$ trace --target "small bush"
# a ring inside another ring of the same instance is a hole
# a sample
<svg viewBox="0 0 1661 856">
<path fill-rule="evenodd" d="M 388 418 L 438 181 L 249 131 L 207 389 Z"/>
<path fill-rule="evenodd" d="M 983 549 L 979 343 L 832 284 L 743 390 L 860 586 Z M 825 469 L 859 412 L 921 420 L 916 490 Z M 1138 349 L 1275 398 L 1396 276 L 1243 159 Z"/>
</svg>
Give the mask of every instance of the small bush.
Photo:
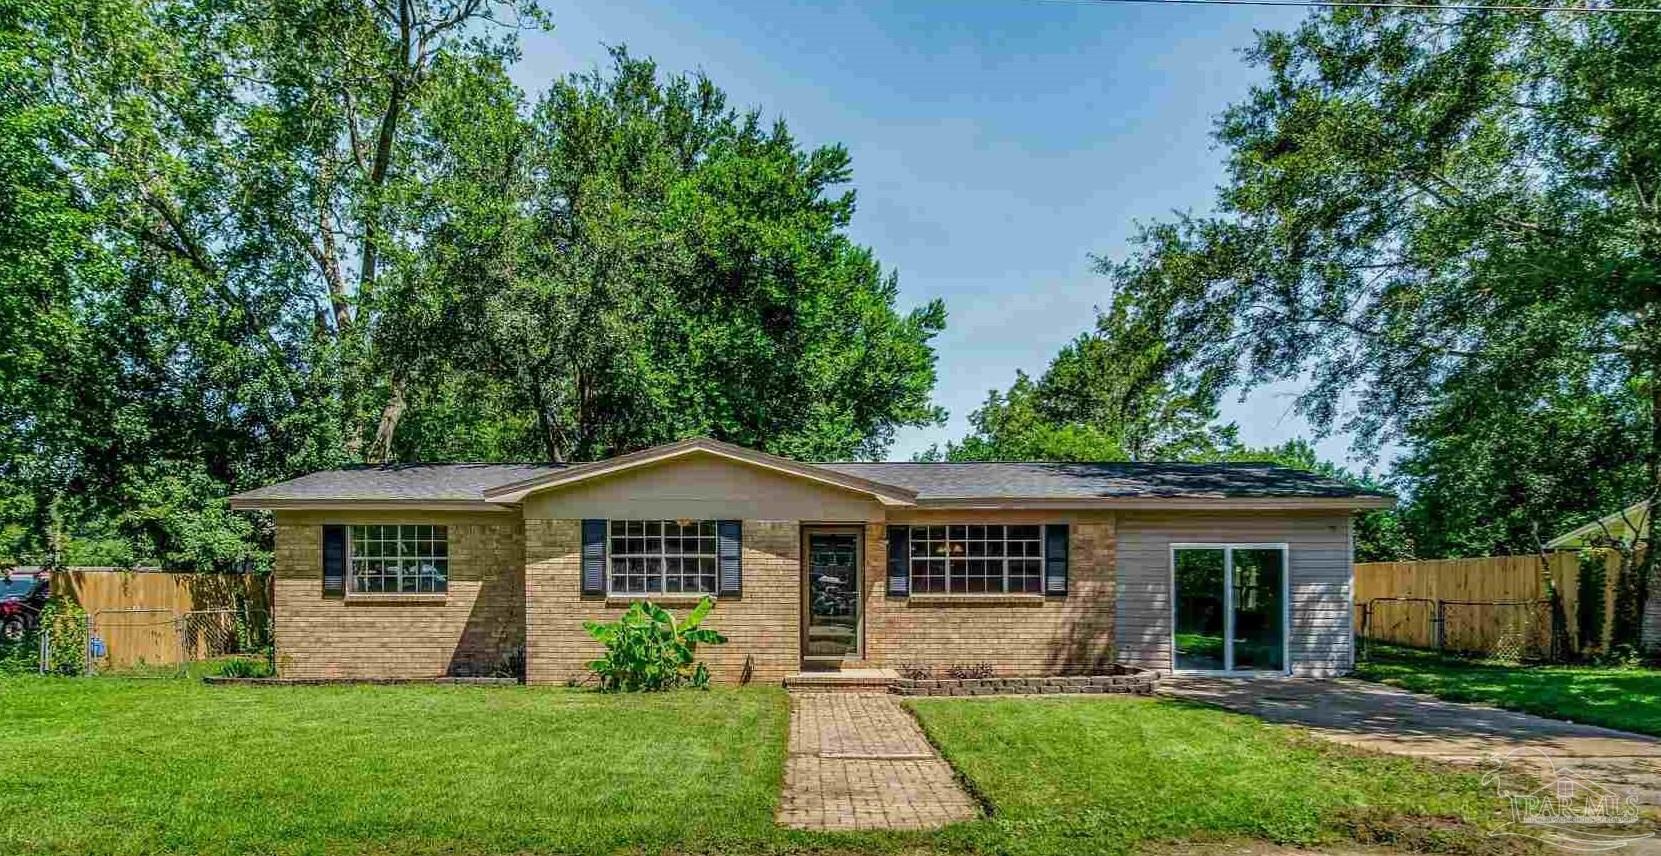
<svg viewBox="0 0 1661 856">
<path fill-rule="evenodd" d="M 947 669 L 947 676 L 952 679 L 981 679 L 993 677 L 995 673 L 991 665 L 985 662 L 973 664 L 954 664 Z"/>
<path fill-rule="evenodd" d="M 502 655 L 491 669 L 489 677 L 497 678 L 512 678 L 524 680 L 526 673 L 526 664 L 524 648 L 520 647 L 510 650 Z"/>
<path fill-rule="evenodd" d="M 896 669 L 902 678 L 909 680 L 927 680 L 932 678 L 933 670 L 930 665 L 917 663 L 902 663 Z"/>
<path fill-rule="evenodd" d="M 727 640 L 717 632 L 699 626 L 714 606 L 714 601 L 706 596 L 680 623 L 667 610 L 648 601 L 637 601 L 616 621 L 606 623 L 585 621 L 584 628 L 607 648 L 606 657 L 589 662 L 588 668 L 596 674 L 604 691 L 660 691 L 682 686 L 706 688 L 710 679 L 706 666 L 695 659 L 698 644 L 722 644 Z"/>
</svg>

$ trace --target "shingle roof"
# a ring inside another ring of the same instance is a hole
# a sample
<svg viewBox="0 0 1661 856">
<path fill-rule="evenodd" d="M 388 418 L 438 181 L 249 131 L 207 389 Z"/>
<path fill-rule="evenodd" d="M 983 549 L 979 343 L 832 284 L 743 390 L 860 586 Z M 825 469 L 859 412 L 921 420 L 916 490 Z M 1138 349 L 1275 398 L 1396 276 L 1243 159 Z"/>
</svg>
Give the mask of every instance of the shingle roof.
<svg viewBox="0 0 1661 856">
<path fill-rule="evenodd" d="M 241 501 L 410 500 L 457 501 L 481 501 L 486 488 L 517 481 L 560 469 L 564 465 L 540 463 L 445 463 L 425 464 L 364 465 L 317 472 L 240 494 L 233 498 Z"/>
<path fill-rule="evenodd" d="M 1387 495 L 1358 489 L 1350 484 L 1295 469 L 1263 463 L 1117 463 L 1011 462 L 875 463 L 839 462 L 821 465 L 839 472 L 914 490 L 922 500 L 986 498 L 1059 499 L 1150 497 L 1193 498 L 1340 498 Z"/>
<path fill-rule="evenodd" d="M 916 492 L 918 500 L 1022 498 L 1027 499 L 1077 499 L 1147 497 L 1188 498 L 1338 498 L 1385 496 L 1311 473 L 1273 465 L 1253 463 L 1205 464 L 1159 463 L 965 463 L 835 462 L 816 465 L 839 473 Z M 318 472 L 237 495 L 241 504 L 254 505 L 261 501 L 481 501 L 484 491 L 562 469 L 562 464 L 524 464 L 452 463 L 361 466 Z"/>
</svg>

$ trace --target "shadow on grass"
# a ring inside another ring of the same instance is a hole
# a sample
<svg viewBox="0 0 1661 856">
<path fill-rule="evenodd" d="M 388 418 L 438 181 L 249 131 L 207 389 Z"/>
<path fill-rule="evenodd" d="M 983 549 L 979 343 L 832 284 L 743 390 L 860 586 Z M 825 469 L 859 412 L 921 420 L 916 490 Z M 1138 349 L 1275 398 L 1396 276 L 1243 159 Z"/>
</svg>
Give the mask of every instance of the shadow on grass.
<svg viewBox="0 0 1661 856">
<path fill-rule="evenodd" d="M 1637 667 L 1603 667 L 1547 665 L 1525 666 L 1455 658 L 1410 649 L 1376 646 L 1369 660 L 1357 664 L 1357 676 L 1454 701 L 1483 703 L 1561 720 L 1596 725 L 1661 737 L 1661 670 Z"/>
</svg>

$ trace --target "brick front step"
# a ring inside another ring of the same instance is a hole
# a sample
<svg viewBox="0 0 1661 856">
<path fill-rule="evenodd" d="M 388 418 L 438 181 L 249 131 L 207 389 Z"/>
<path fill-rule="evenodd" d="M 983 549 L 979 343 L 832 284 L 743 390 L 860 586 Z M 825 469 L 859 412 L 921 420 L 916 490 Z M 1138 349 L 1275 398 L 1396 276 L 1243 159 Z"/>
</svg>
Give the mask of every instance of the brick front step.
<svg viewBox="0 0 1661 856">
<path fill-rule="evenodd" d="M 783 682 L 786 689 L 818 691 L 885 692 L 898 678 L 898 673 L 890 669 L 843 669 L 838 671 L 823 671 L 801 672 L 787 675 Z"/>
</svg>

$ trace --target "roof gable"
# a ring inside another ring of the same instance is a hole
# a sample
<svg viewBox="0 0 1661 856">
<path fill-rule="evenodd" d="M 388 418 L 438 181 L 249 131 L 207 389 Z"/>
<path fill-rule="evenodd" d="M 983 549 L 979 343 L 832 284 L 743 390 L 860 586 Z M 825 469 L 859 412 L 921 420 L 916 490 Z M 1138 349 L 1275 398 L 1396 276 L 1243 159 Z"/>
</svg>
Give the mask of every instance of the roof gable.
<svg viewBox="0 0 1661 856">
<path fill-rule="evenodd" d="M 590 463 L 570 466 L 485 490 L 484 497 L 493 502 L 518 503 L 531 493 L 555 489 L 697 455 L 707 455 L 789 476 L 871 496 L 886 505 L 913 505 L 916 499 L 916 491 L 814 464 L 808 464 L 707 438 L 699 437 Z"/>
<path fill-rule="evenodd" d="M 1648 529 L 1648 501 L 1641 501 L 1626 508 L 1584 525 L 1557 537 L 1544 545 L 1549 549 L 1578 549 L 1592 546 L 1598 539 L 1610 537 L 1625 539 L 1644 536 Z"/>
</svg>

